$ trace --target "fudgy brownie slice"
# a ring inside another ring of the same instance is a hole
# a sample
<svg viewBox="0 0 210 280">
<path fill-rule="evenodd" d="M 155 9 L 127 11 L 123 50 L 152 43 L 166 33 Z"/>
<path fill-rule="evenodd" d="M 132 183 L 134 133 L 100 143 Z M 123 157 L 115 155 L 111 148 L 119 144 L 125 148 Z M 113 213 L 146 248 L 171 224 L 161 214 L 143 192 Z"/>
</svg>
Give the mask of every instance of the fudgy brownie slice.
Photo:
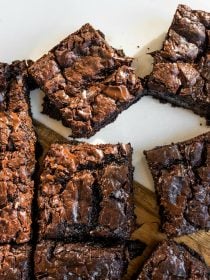
<svg viewBox="0 0 210 280">
<path fill-rule="evenodd" d="M 104 36 L 101 32 L 96 30 L 89 24 L 86 24 L 76 32 L 66 38 L 45 55 L 38 60 L 29 68 L 29 72 L 37 84 L 45 93 L 45 97 L 43 107 L 43 112 L 56 119 L 61 119 L 64 125 L 71 128 L 72 132 L 72 137 L 89 137 L 93 135 L 100 129 L 115 119 L 120 112 L 124 110 L 139 99 L 143 95 L 143 90 L 140 81 L 136 76 L 131 65 L 132 59 L 125 56 L 122 51 L 117 50 L 109 46 L 105 40 Z"/>
<path fill-rule="evenodd" d="M 184 5 L 179 5 L 175 14 L 172 22 L 161 50 L 153 53 L 154 61 L 154 67 L 152 72 L 147 78 L 147 83 L 148 93 L 153 96 L 179 106 L 190 109 L 201 116 L 205 116 L 207 120 L 210 120 L 210 13 L 202 11 L 191 10 L 190 8 Z"/>
<path fill-rule="evenodd" d="M 35 275 L 36 279 L 50 279 L 54 280 L 69 279 L 73 280 L 82 279 L 119 280 L 125 271 L 127 264 L 123 248 L 121 247 L 113 247 L 109 248 L 93 246 L 85 244 L 75 243 L 77 244 L 66 244 L 58 242 L 58 243 L 51 241 L 46 241 L 38 244 L 37 245 L 35 253 Z"/>
<path fill-rule="evenodd" d="M 30 115 L 29 98 L 26 80 L 27 76 L 25 62 L 16 61 L 10 65 L 2 63 L 0 63 L 0 234 L 0 243 L 14 242 L 19 243 L 26 242 L 30 239 L 31 231 L 31 206 L 33 194 L 33 181 L 31 178 L 33 174 L 35 166 L 35 136 Z"/>
<path fill-rule="evenodd" d="M 146 262 L 143 267 L 137 279 L 138 280 L 145 280 L 168 279 L 183 279 L 190 280 L 188 279 L 201 280 L 208 280 L 208 270 L 203 260 L 197 253 L 193 251 L 185 245 L 178 244 L 173 241 L 169 240 L 168 241 L 164 241 L 159 244 L 150 257 Z"/>
<path fill-rule="evenodd" d="M 175 236 L 194 232 L 200 229 L 206 230 L 210 230 L 210 132 L 187 141 L 156 148 L 145 153 L 150 169 L 152 173 L 160 206 L 160 214 L 162 226 L 162 230 L 169 236 Z"/>
<path fill-rule="evenodd" d="M 0 245 L 0 279 L 3 280 L 27 280 L 32 279 L 31 270 L 32 266 L 31 255 L 31 246 L 26 244 L 22 245 Z"/>
<path fill-rule="evenodd" d="M 85 237 L 120 239 L 129 239 L 134 228 L 133 195 L 132 177 L 133 169 L 131 161 L 132 151 L 130 144 L 119 144 L 113 145 L 109 144 L 93 145 L 85 143 L 81 143 L 77 145 L 63 144 L 53 144 L 50 149 L 43 162 L 42 171 L 40 178 L 40 185 L 38 193 L 39 229 L 40 238 L 48 239 L 71 240 L 72 238 L 81 239 Z"/>
</svg>

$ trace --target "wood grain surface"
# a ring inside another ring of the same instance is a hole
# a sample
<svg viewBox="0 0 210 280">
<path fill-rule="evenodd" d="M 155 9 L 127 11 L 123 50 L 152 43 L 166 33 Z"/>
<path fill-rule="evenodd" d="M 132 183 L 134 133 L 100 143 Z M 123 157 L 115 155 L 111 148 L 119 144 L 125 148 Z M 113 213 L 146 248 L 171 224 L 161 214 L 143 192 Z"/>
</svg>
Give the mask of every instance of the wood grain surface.
<svg viewBox="0 0 210 280">
<path fill-rule="evenodd" d="M 137 218 L 138 229 L 132 234 L 132 239 L 138 239 L 144 242 L 147 246 L 142 255 L 131 261 L 129 265 L 127 275 L 123 278 L 126 280 L 130 280 L 143 264 L 145 260 L 150 254 L 158 242 L 166 238 L 166 236 L 159 231 L 160 220 L 158 213 L 158 207 L 155 194 L 138 183 L 134 182 L 135 213 Z M 182 242 L 184 243 L 202 255 L 208 266 L 210 267 L 210 232 L 198 231 L 200 232 L 186 236 L 184 236 L 174 239 L 178 242 Z M 38 136 L 39 137 L 39 141 L 43 148 L 44 153 L 48 150 L 50 145 L 55 142 L 68 142 L 68 140 L 58 134 L 37 121 L 34 121 L 35 128 Z"/>
</svg>

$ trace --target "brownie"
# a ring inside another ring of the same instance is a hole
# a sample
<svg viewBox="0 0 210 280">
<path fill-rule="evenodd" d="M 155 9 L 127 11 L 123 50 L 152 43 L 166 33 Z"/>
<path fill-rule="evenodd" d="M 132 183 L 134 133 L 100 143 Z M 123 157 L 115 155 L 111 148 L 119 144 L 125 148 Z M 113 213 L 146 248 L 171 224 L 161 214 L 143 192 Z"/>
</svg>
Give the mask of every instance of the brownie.
<svg viewBox="0 0 210 280">
<path fill-rule="evenodd" d="M 158 245 L 144 265 L 137 279 L 138 280 L 175 279 L 183 279 L 190 280 L 188 279 L 197 280 L 209 280 L 208 271 L 206 266 L 203 260 L 197 253 L 193 251 L 185 245 L 179 244 L 171 240 L 167 240 L 158 244 Z"/>
<path fill-rule="evenodd" d="M 160 206 L 160 213 L 162 229 L 168 236 L 176 236 L 190 233 L 198 231 L 199 229 L 208 230 L 210 229 L 210 132 L 196 137 L 188 141 L 156 148 L 145 152 L 146 157 L 154 180 L 156 191 Z"/>
<path fill-rule="evenodd" d="M 179 5 L 177 9 L 170 27 L 167 34 L 161 50 L 153 53 L 154 61 L 154 65 L 152 73 L 146 78 L 147 82 L 147 88 L 149 94 L 164 101 L 167 101 L 175 105 L 190 109 L 200 116 L 205 117 L 209 122 L 210 118 L 210 13 L 202 11 L 192 10 L 187 6 L 183 5 Z"/>
<path fill-rule="evenodd" d="M 29 98 L 29 94 L 26 81 L 27 75 L 25 62 L 16 61 L 10 65 L 2 63 L 0 63 L 0 233 L 0 243 L 15 242 L 20 243 L 29 241 L 31 234 L 31 208 L 33 193 L 33 188 L 34 184 L 32 177 L 35 166 L 35 135 L 30 114 Z"/>
<path fill-rule="evenodd" d="M 61 242 L 48 241 L 37 244 L 34 263 L 35 269 L 35 275 L 36 279 L 50 279 L 54 280 L 69 279 L 73 280 L 82 279 L 119 280 L 124 272 L 127 265 L 123 249 L 122 247 L 117 247 L 105 248 L 83 244 L 78 243 L 74 244 L 65 244 Z"/>
<path fill-rule="evenodd" d="M 103 34 L 99 30 L 95 30 L 90 24 L 84 24 L 80 29 L 63 40 L 59 44 L 29 67 L 29 72 L 31 76 L 37 84 L 45 93 L 43 108 L 43 113 L 47 114 L 51 117 L 62 121 L 64 125 L 71 128 L 72 132 L 72 137 L 89 137 L 93 135 L 100 129 L 115 119 L 120 112 L 124 110 L 139 99 L 143 94 L 143 89 L 139 78 L 135 75 L 132 66 L 131 68 L 132 59 L 125 56 L 121 50 L 117 50 L 108 45 Z"/>
<path fill-rule="evenodd" d="M 0 279 L 3 280 L 27 280 L 32 279 L 31 276 L 31 249 L 30 245 L 25 244 L 23 245 L 0 245 Z"/>
<path fill-rule="evenodd" d="M 93 145 L 85 143 L 81 143 L 76 145 L 66 144 L 52 144 L 44 160 L 40 180 L 40 184 L 38 192 L 39 230 L 39 237 L 46 239 L 66 240 L 90 238 L 101 239 L 111 239 L 122 240 L 129 239 L 135 224 L 132 181 L 133 169 L 131 161 L 132 151 L 130 144 L 118 144 L 114 145 L 110 144 Z"/>
</svg>

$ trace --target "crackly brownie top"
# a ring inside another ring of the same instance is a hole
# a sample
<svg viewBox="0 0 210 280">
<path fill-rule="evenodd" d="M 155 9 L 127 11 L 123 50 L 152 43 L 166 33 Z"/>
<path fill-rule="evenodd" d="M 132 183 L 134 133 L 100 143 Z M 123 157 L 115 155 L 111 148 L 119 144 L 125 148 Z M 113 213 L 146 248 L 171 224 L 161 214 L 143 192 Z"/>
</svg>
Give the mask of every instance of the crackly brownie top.
<svg viewBox="0 0 210 280">
<path fill-rule="evenodd" d="M 27 67 L 25 61 L 16 61 L 9 65 L 5 63 L 0 63 L 0 131 L 1 129 L 0 138 L 0 153 L 18 151 L 23 151 L 26 149 L 31 149 L 31 153 L 33 154 L 33 145 L 35 141 L 34 133 L 32 127 L 32 122 L 30 114 L 29 95 L 27 84 Z M 23 141 L 26 145 L 21 145 Z"/>
<path fill-rule="evenodd" d="M 162 49 L 153 53 L 155 61 L 154 67 L 148 81 L 148 87 L 152 90 L 161 92 L 165 91 L 195 100 L 202 101 L 210 103 L 210 24 L 210 13 L 202 11 L 192 10 L 188 7 L 184 5 L 179 5 L 176 12 L 172 23 L 170 27 L 163 45 Z"/>
<path fill-rule="evenodd" d="M 125 239 L 129 238 L 133 229 L 134 223 L 134 219 L 132 193 L 132 175 L 133 169 L 131 163 L 131 156 L 132 150 L 129 144 L 125 145 L 120 144 L 116 145 L 107 144 L 103 145 L 94 145 L 82 143 L 77 145 L 61 144 L 53 144 L 50 149 L 44 161 L 41 174 L 38 200 L 39 208 L 39 232 L 41 237 L 61 239 L 74 237 L 79 238 L 85 236 Z"/>
<path fill-rule="evenodd" d="M 26 81 L 26 66 L 25 62 L 15 61 L 11 65 L 0 63 L 0 210 L 0 230 L 1 234 L 0 239 L 0 243 L 13 241 L 19 243 L 25 242 L 30 239 L 31 225 L 31 205 L 33 193 L 33 182 L 31 179 L 35 166 L 35 136 L 30 115 L 28 91 Z"/>
<path fill-rule="evenodd" d="M 38 85 L 43 89 L 46 94 L 48 102 L 56 107 L 65 125 L 72 128 L 73 136 L 89 136 L 93 134 L 98 130 L 100 125 L 112 115 L 119 112 L 124 105 L 135 99 L 137 92 L 142 90 L 140 80 L 136 77 L 132 68 L 130 67 L 132 59 L 125 56 L 122 51 L 117 50 L 109 46 L 105 40 L 102 32 L 95 30 L 91 25 L 87 24 L 77 31 L 69 36 L 61 42 L 46 55 L 42 57 L 29 68 L 30 73 Z"/>
<path fill-rule="evenodd" d="M 176 243 L 172 241 L 164 241 L 159 244 L 150 257 L 146 262 L 143 267 L 141 272 L 137 279 L 138 280 L 144 280 L 169 279 L 204 280 L 208 280 L 208 271 L 206 266 L 204 262 L 199 255 L 187 247 Z"/>
<path fill-rule="evenodd" d="M 210 133 L 207 133 L 187 141 L 162 147 L 158 147 L 152 150 L 145 152 L 154 180 L 156 191 L 158 195 L 160 206 L 160 212 L 162 223 L 162 228 L 167 235 L 179 235 L 194 232 L 200 229 L 210 229 Z"/>
<path fill-rule="evenodd" d="M 26 245 L 17 245 L 19 246 L 11 245 L 1 245 L 0 248 L 0 279 L 3 280 L 26 280 L 30 279 L 31 273 L 31 249 L 30 245 L 24 244 Z"/>
<path fill-rule="evenodd" d="M 35 254 L 35 273 L 36 279 L 76 279 L 87 279 L 116 280 L 121 279 L 123 273 L 126 265 L 124 253 L 121 247 L 104 248 L 77 243 L 75 244 L 69 244 L 57 243 L 50 241 L 38 243 Z"/>
</svg>

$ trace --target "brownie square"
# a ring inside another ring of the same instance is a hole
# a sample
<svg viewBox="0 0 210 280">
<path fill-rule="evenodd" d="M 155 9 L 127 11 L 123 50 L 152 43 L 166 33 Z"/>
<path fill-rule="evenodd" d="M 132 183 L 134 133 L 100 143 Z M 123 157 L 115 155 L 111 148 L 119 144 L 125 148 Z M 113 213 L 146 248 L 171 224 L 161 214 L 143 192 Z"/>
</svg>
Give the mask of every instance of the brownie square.
<svg viewBox="0 0 210 280">
<path fill-rule="evenodd" d="M 176 236 L 190 233 L 198 231 L 199 229 L 210 230 L 210 148 L 210 132 L 199 136 L 184 142 L 158 147 L 145 153 L 154 181 L 157 195 L 160 206 L 160 213 L 162 229 L 168 236 Z"/>
<path fill-rule="evenodd" d="M 38 194 L 39 228 L 39 237 L 46 239 L 71 240 L 72 238 L 81 239 L 93 237 L 98 239 L 102 238 L 121 239 L 129 239 L 134 228 L 133 195 L 132 177 L 133 169 L 131 161 L 132 151 L 130 144 L 119 144 L 113 145 L 109 144 L 93 145 L 85 143 L 81 143 L 76 145 L 66 144 L 53 144 L 45 158 L 43 163 Z"/>
<path fill-rule="evenodd" d="M 205 117 L 209 122 L 210 118 L 210 13 L 202 11 L 192 10 L 187 6 L 183 5 L 179 5 L 174 16 L 172 23 L 167 34 L 161 50 L 153 53 L 154 61 L 154 67 L 152 72 L 147 78 L 147 88 L 149 94 L 164 101 L 167 101 L 175 105 L 190 109 L 200 116 Z"/>
<path fill-rule="evenodd" d="M 35 275 L 36 279 L 50 279 L 54 280 L 69 279 L 73 280 L 82 279 L 119 280 L 124 272 L 127 265 L 123 248 L 119 247 L 105 248 L 82 244 L 79 243 L 73 244 L 56 243 L 52 241 L 48 241 L 37 244 L 35 255 Z"/>
<path fill-rule="evenodd" d="M 143 267 L 137 279 L 137 280 L 141 280 L 172 279 L 187 279 L 208 280 L 208 270 L 205 264 L 203 259 L 195 252 L 189 248 L 185 245 L 178 244 L 171 240 L 167 240 L 160 243 L 146 262 Z"/>
<path fill-rule="evenodd" d="M 90 24 L 86 24 L 77 31 L 66 38 L 45 55 L 38 60 L 29 68 L 29 72 L 39 87 L 44 91 L 45 95 L 43 107 L 43 112 L 51 117 L 62 121 L 64 125 L 71 128 L 72 132 L 72 137 L 89 137 L 93 135 L 100 129 L 115 119 L 120 112 L 124 110 L 139 99 L 142 95 L 143 91 L 140 80 L 135 74 L 131 65 L 132 59 L 125 56 L 121 50 L 117 50 L 108 45 L 101 31 L 95 30 Z"/>
<path fill-rule="evenodd" d="M 21 243 L 29 241 L 31 234 L 31 207 L 33 195 L 33 189 L 34 183 L 32 177 L 35 167 L 35 135 L 30 114 L 29 100 L 27 84 L 27 75 L 25 62 L 20 62 L 16 61 L 10 65 L 2 63 L 0 63 L 0 233 L 0 243 L 14 242 Z"/>
<path fill-rule="evenodd" d="M 23 245 L 0 245 L 0 279 L 3 280 L 25 280 L 32 279 L 31 276 L 31 249 L 30 245 L 25 244 Z"/>
</svg>

